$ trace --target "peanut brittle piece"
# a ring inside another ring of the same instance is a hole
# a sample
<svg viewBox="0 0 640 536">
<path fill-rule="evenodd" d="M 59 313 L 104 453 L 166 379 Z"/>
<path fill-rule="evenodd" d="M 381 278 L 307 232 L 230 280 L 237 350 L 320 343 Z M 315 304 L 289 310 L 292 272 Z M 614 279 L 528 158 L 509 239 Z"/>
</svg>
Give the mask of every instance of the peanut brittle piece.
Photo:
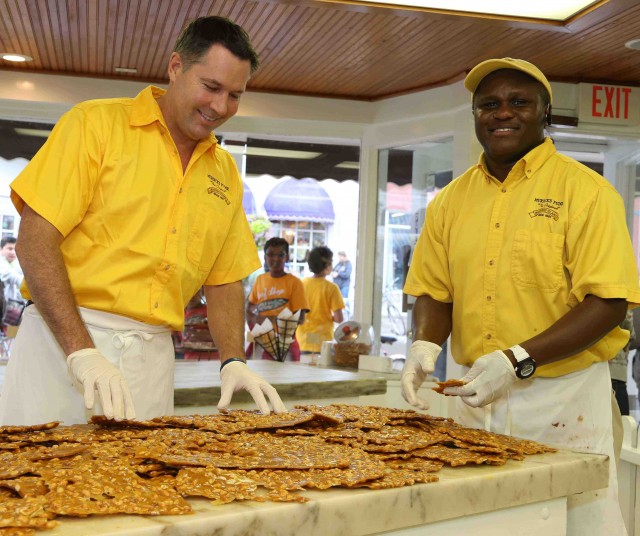
<svg viewBox="0 0 640 536">
<path fill-rule="evenodd" d="M 150 459 L 173 467 L 207 466 L 230 469 L 274 469 L 279 468 L 298 469 L 344 467 L 349 466 L 350 449 L 337 445 L 329 445 L 316 436 L 284 437 L 262 432 L 240 435 L 232 452 L 219 453 L 197 452 L 186 452 L 156 444 L 153 449 L 141 448 L 135 451 L 137 457 Z"/>
<path fill-rule="evenodd" d="M 49 489 L 42 478 L 34 476 L 26 476 L 13 479 L 0 481 L 0 488 L 12 490 L 21 497 L 34 496 L 42 496 L 49 492 Z"/>
<path fill-rule="evenodd" d="M 8 527 L 0 528 L 0 536 L 32 536 L 36 534 L 35 529 L 28 528 Z"/>
<path fill-rule="evenodd" d="M 58 524 L 54 521 L 50 521 L 54 515 L 47 511 L 47 501 L 43 496 L 14 499 L 6 499 L 0 502 L 0 527 L 9 527 L 52 528 Z"/>
<path fill-rule="evenodd" d="M 51 490 L 45 497 L 48 503 L 48 510 L 60 515 L 79 516 L 94 514 L 113 514 L 117 513 L 159 515 L 170 515 L 192 513 L 191 507 L 175 490 L 152 485 L 137 475 L 134 470 L 121 462 L 98 460 L 83 460 L 72 468 L 46 468 L 41 470 L 42 476 Z"/>
<path fill-rule="evenodd" d="M 503 448 L 487 445 L 475 445 L 467 442 L 453 439 L 455 440 L 445 441 L 448 447 L 452 445 L 458 448 L 466 449 L 471 451 L 488 453 L 491 454 L 497 454 L 501 456 L 507 456 L 507 451 Z"/>
<path fill-rule="evenodd" d="M 529 455 L 548 452 L 555 452 L 556 449 L 534 441 L 519 438 L 485 431 L 480 429 L 464 428 L 461 427 L 456 429 L 450 429 L 445 432 L 453 438 L 472 444 L 495 447 L 518 454 L 525 454 Z"/>
<path fill-rule="evenodd" d="M 437 472 L 443 467 L 444 463 L 441 461 L 415 457 L 412 457 L 407 459 L 401 459 L 389 460 L 385 462 L 387 467 L 395 470 L 399 469 L 430 473 L 428 472 Z"/>
<path fill-rule="evenodd" d="M 179 493 L 185 496 L 200 496 L 216 500 L 221 504 L 227 503 L 237 500 L 256 500 L 257 483 L 246 477 L 240 472 L 225 470 L 214 467 L 194 468 L 189 468 L 181 469 L 176 478 L 176 488 Z"/>
<path fill-rule="evenodd" d="M 24 446 L 31 444 L 29 442 L 21 441 L 12 441 L 10 442 L 6 442 L 0 443 L 0 450 L 17 450 Z"/>
<path fill-rule="evenodd" d="M 506 458 L 494 455 L 487 454 L 456 448 L 451 448 L 441 445 L 434 445 L 426 448 L 413 451 L 414 457 L 422 457 L 432 459 L 439 460 L 453 467 L 472 463 L 479 464 L 486 463 L 492 465 L 502 465 L 506 462 Z"/>
<path fill-rule="evenodd" d="M 299 405 L 294 407 L 315 413 L 323 415 L 325 420 L 336 420 L 344 423 L 349 422 L 356 423 L 356 426 L 363 428 L 376 429 L 380 428 L 388 422 L 389 418 L 384 408 L 380 408 L 373 406 L 361 406 L 342 404 L 333 404 L 328 406 L 306 405 Z"/>
<path fill-rule="evenodd" d="M 457 387 L 465 385 L 465 382 L 461 379 L 449 379 L 442 382 L 437 382 L 437 387 L 434 387 L 431 389 L 440 394 L 444 394 L 446 396 L 453 396 L 451 395 L 446 395 L 443 391 L 448 387 Z"/>
<path fill-rule="evenodd" d="M 353 449 L 353 454 L 349 467 L 343 468 L 296 470 L 256 470 L 248 471 L 247 475 L 261 485 L 270 489 L 300 490 L 306 488 L 326 489 L 337 486 L 352 487 L 362 483 L 384 477 L 386 470 L 385 464 L 371 456 L 367 455 L 364 451 Z"/>
<path fill-rule="evenodd" d="M 39 447 L 33 450 L 26 450 L 23 454 L 26 459 L 34 461 L 58 458 L 62 458 L 74 456 L 89 449 L 89 445 L 79 444 L 70 444 L 66 443 L 61 445 L 57 445 L 52 447 Z"/>
<path fill-rule="evenodd" d="M 61 423 L 58 420 L 53 422 L 33 425 L 14 425 L 0 426 L 0 434 L 10 434 L 36 431 L 47 430 L 55 428 Z"/>
<path fill-rule="evenodd" d="M 409 452 L 418 449 L 441 443 L 445 435 L 438 433 L 430 433 L 413 427 L 403 426 L 398 426 L 394 427 L 384 427 L 383 429 L 368 433 L 367 439 L 367 444 L 360 447 L 369 452 Z"/>
<path fill-rule="evenodd" d="M 263 415 L 257 411 L 237 410 L 233 410 L 220 415 L 202 416 L 198 423 L 198 428 L 226 434 L 238 433 L 243 431 L 272 429 L 293 427 L 303 423 L 308 422 L 314 419 L 314 415 L 310 412 L 301 410 L 294 410 L 287 412 L 277 414 Z"/>
<path fill-rule="evenodd" d="M 8 527 L 0 528 L 0 536 L 32 536 L 36 534 L 35 529 L 28 528 Z"/>
<path fill-rule="evenodd" d="M 155 419 L 142 421 L 132 420 L 125 420 L 127 419 L 120 420 L 110 419 L 103 415 L 93 415 L 89 422 L 103 427 L 124 428 L 160 428 L 170 426 L 168 424 Z"/>
<path fill-rule="evenodd" d="M 28 473 L 32 473 L 36 471 L 37 465 L 32 461 L 27 459 L 19 453 L 14 454 L 12 453 L 4 453 L 0 455 L 0 480 L 11 479 Z"/>
<path fill-rule="evenodd" d="M 400 487 L 422 483 L 436 482 L 440 479 L 436 475 L 429 473 L 419 473 L 415 471 L 407 469 L 388 469 L 385 475 L 377 480 L 369 481 L 359 484 L 353 487 L 366 487 L 372 489 L 384 489 Z"/>
</svg>

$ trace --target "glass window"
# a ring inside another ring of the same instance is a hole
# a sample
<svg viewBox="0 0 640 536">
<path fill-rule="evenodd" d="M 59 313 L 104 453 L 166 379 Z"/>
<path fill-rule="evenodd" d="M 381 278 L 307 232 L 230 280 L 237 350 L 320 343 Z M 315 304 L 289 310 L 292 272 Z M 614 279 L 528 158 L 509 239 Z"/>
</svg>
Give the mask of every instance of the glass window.
<svg viewBox="0 0 640 536">
<path fill-rule="evenodd" d="M 326 245 L 327 224 L 317 222 L 299 222 L 277 221 L 273 223 L 271 235 L 285 238 L 290 244 L 290 254 L 289 271 L 301 277 L 305 275 L 307 271 L 307 260 L 310 249 L 317 246 Z"/>
<path fill-rule="evenodd" d="M 426 207 L 440 189 L 452 180 L 453 151 L 453 138 L 382 150 L 378 154 L 378 215 L 374 296 L 373 329 L 384 341 L 393 338 L 395 342 L 380 347 L 381 352 L 406 354 L 409 329 L 411 304 L 402 291 L 412 251 L 423 223 Z"/>
</svg>

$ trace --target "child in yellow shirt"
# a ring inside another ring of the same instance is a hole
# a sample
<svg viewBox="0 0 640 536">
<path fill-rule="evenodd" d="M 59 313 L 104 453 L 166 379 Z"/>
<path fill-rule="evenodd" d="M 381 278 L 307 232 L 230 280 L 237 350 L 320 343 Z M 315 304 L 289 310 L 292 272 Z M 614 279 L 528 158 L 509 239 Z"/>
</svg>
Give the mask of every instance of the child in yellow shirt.
<svg viewBox="0 0 640 536">
<path fill-rule="evenodd" d="M 320 246 L 311 250 L 308 260 L 309 269 L 315 275 L 304 279 L 302 282 L 310 309 L 306 316 L 304 324 L 299 326 L 297 330 L 297 337 L 302 353 L 319 353 L 323 341 L 333 340 L 333 332 L 334 322 L 339 323 L 343 321 L 343 314 L 342 310 L 345 306 L 339 287 L 335 284 L 325 279 L 332 271 L 333 255 L 332 251 L 326 246 Z"/>
</svg>

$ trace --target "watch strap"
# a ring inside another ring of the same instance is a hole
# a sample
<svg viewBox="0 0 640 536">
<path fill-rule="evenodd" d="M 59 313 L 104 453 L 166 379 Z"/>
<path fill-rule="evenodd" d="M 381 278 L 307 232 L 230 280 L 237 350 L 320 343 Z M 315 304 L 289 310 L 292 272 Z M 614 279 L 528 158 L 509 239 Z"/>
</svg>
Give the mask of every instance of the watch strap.
<svg viewBox="0 0 640 536">
<path fill-rule="evenodd" d="M 519 345 L 515 345 L 509 348 L 513 354 L 516 361 L 518 363 L 530 357 L 528 353 L 524 348 Z"/>
</svg>

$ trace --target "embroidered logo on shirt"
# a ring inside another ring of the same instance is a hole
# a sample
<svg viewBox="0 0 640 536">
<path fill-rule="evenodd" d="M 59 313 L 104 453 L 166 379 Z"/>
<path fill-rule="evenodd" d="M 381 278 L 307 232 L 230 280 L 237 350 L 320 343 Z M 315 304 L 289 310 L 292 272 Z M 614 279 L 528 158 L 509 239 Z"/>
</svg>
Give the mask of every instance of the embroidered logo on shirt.
<svg viewBox="0 0 640 536">
<path fill-rule="evenodd" d="M 226 194 L 228 193 L 229 187 L 211 175 L 208 175 L 208 177 L 212 185 L 212 186 L 207 189 L 207 192 L 214 195 L 225 202 L 228 206 L 230 202 Z"/>
<path fill-rule="evenodd" d="M 538 204 L 538 208 L 535 210 L 528 213 L 531 218 L 542 217 L 551 218 L 557 221 L 559 218 L 558 210 L 563 206 L 564 202 L 562 201 L 557 201 L 550 198 L 535 198 L 534 201 Z"/>
<path fill-rule="evenodd" d="M 282 307 L 289 301 L 284 298 L 273 298 L 275 299 L 270 299 L 262 302 L 258 304 L 256 308 L 260 313 L 277 309 Z"/>
</svg>

